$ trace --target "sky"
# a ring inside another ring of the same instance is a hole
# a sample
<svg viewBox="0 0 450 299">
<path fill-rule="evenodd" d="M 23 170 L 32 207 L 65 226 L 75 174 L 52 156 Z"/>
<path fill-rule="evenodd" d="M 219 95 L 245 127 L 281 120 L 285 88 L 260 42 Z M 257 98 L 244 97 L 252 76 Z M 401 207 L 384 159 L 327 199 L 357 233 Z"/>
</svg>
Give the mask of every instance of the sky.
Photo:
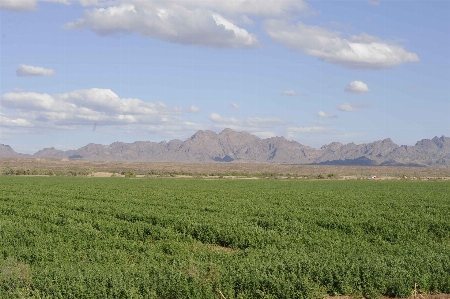
<svg viewBox="0 0 450 299">
<path fill-rule="evenodd" d="M 185 140 L 200 130 L 211 130 L 218 133 L 226 128 L 248 132 L 262 138 L 281 136 L 315 148 L 334 142 L 362 144 L 389 138 L 399 145 L 414 145 L 418 140 L 450 135 L 450 1 L 370 0 L 366 1 L 248 0 L 0 0 L 0 143 L 9 145 L 19 153 L 33 153 L 46 147 L 54 147 L 61 150 L 76 149 L 90 143 L 108 144 L 117 142 Z"/>
</svg>

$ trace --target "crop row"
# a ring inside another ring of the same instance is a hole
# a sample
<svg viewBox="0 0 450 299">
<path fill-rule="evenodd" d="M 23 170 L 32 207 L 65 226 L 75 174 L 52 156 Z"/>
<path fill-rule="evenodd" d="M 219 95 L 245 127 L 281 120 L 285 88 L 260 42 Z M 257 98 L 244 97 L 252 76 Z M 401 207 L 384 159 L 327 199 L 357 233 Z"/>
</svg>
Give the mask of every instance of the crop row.
<svg viewBox="0 0 450 299">
<path fill-rule="evenodd" d="M 450 203 L 448 199 L 450 184 L 441 182 L 302 181 L 248 180 L 148 179 L 35 177 L 0 177 L 0 297 L 33 298 L 222 298 L 222 294 L 227 298 L 319 298 L 327 294 L 341 294 L 376 298 L 382 295 L 408 297 L 416 282 L 423 293 L 450 292 Z"/>
</svg>

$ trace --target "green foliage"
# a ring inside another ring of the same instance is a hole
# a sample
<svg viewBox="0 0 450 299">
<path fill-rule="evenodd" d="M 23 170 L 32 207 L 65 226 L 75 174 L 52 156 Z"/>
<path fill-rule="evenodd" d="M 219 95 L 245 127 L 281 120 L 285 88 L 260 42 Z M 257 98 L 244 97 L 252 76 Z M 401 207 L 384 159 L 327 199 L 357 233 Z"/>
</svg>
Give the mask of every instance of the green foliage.
<svg viewBox="0 0 450 299">
<path fill-rule="evenodd" d="M 2 170 L 2 175 L 14 175 L 16 174 L 15 170 L 9 167 Z"/>
<path fill-rule="evenodd" d="M 16 175 L 29 175 L 30 173 L 30 171 L 28 170 L 22 169 L 24 168 L 20 168 L 16 170 Z"/>
<path fill-rule="evenodd" d="M 35 175 L 58 176 L 86 176 L 92 173 L 92 170 L 84 169 L 77 169 L 79 170 L 74 169 L 62 170 L 40 169 L 34 168 L 30 170 L 30 169 L 19 168 L 15 169 L 9 167 L 1 170 L 1 174 L 4 175 L 18 175 L 22 176 L 29 175 L 37 176 Z"/>
<path fill-rule="evenodd" d="M 122 171 L 121 174 L 125 176 L 127 178 L 132 178 L 136 177 L 136 173 L 134 171 L 130 170 L 126 171 Z"/>
<path fill-rule="evenodd" d="M 319 180 L 315 181 L 162 179 L 124 180 L 113 178 L 41 177 L 1 176 L 0 184 L 0 298 L 221 298 L 219 291 L 227 298 L 321 298 L 325 295 L 351 295 L 375 299 L 381 296 L 410 296 L 416 282 L 422 292 L 431 293 L 439 292 L 450 293 L 450 227 L 448 223 L 450 183 L 444 182 L 380 181 L 351 181 Z"/>
</svg>

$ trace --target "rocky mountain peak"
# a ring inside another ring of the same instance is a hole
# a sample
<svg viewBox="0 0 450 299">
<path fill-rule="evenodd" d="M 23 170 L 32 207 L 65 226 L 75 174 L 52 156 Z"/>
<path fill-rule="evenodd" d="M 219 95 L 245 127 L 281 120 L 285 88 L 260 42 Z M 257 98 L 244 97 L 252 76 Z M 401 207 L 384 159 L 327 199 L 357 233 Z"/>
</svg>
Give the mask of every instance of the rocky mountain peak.
<svg viewBox="0 0 450 299">
<path fill-rule="evenodd" d="M 225 135 L 232 134 L 236 133 L 238 134 L 240 133 L 235 131 L 235 130 L 228 128 L 226 128 L 220 132 L 219 135 Z"/>
<path fill-rule="evenodd" d="M 339 142 L 333 142 L 327 145 L 324 145 L 320 148 L 323 150 L 337 150 L 341 148 L 342 146 L 343 148 L 343 144 Z"/>
<path fill-rule="evenodd" d="M 449 138 L 442 136 L 440 138 L 436 136 L 431 140 L 440 148 L 446 147 L 449 147 L 450 145 L 450 138 Z"/>
<path fill-rule="evenodd" d="M 237 132 L 228 128 L 217 134 L 211 130 L 199 131 L 184 141 L 174 139 L 168 142 L 161 142 L 139 141 L 132 143 L 115 142 L 109 145 L 103 145 L 91 143 L 76 150 L 63 151 L 53 148 L 46 148 L 35 153 L 32 157 L 41 158 L 56 158 L 83 159 L 99 161 L 119 161 L 154 162 L 160 161 L 181 162 L 240 162 L 307 164 L 348 165 L 416 165 L 446 167 L 450 167 L 450 138 L 442 136 L 418 141 L 415 146 L 398 146 L 389 138 L 370 143 L 357 145 L 353 143 L 345 144 L 333 142 L 318 149 L 305 146 L 298 142 L 288 140 L 283 137 L 274 137 L 262 139 L 247 132 Z M 17 153 L 8 145 L 0 144 L 0 157 L 15 157 L 26 156 Z"/>
<path fill-rule="evenodd" d="M 200 130 L 196 132 L 190 139 L 194 140 L 195 139 L 208 139 L 216 137 L 217 134 L 215 132 L 208 130 Z"/>
<path fill-rule="evenodd" d="M 0 145 L 0 157 L 12 157 L 20 155 L 21 154 L 16 153 L 9 145 L 1 144 Z"/>
</svg>

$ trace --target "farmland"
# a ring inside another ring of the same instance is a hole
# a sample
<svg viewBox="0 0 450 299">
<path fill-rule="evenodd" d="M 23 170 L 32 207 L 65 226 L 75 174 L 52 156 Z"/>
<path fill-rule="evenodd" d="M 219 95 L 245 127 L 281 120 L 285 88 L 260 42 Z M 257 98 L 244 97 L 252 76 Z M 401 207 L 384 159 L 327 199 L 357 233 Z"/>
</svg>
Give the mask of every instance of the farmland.
<svg viewBox="0 0 450 299">
<path fill-rule="evenodd" d="M 46 177 L 0 176 L 0 298 L 322 298 L 327 295 L 347 295 L 371 298 L 383 296 L 410 297 L 416 282 L 420 293 L 450 293 L 450 183 L 443 181 L 405 181 L 269 180 L 141 179 L 75 177 Z"/>
</svg>

